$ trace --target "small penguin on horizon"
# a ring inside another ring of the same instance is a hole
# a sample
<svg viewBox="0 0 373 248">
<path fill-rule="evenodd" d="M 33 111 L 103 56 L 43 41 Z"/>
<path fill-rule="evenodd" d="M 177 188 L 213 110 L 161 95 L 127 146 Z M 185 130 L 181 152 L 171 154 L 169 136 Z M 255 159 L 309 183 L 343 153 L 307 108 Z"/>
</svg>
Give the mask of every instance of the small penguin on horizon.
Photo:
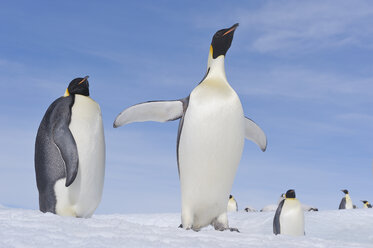
<svg viewBox="0 0 373 248">
<path fill-rule="evenodd" d="M 364 205 L 363 204 L 363 208 L 372 208 L 372 206 L 369 202 L 365 200 L 360 200 L 362 201 Z"/>
<path fill-rule="evenodd" d="M 243 210 L 246 212 L 256 212 L 258 211 L 254 208 L 250 206 L 247 207 Z"/>
<path fill-rule="evenodd" d="M 311 212 L 315 212 L 319 211 L 318 208 L 312 207 L 311 207 L 307 205 L 302 204 L 302 209 L 305 211 Z"/>
<path fill-rule="evenodd" d="M 233 196 L 231 194 L 229 197 L 227 209 L 228 212 L 237 212 L 238 210 L 238 206 L 237 202 Z"/>
<path fill-rule="evenodd" d="M 232 43 L 234 33 L 239 23 L 218 31 L 213 36 L 209 50 L 206 73 L 199 84 L 193 89 L 189 96 L 181 99 L 168 101 L 152 101 L 140 103 L 127 108 L 116 117 L 113 126 L 118 127 L 131 123 L 149 121 L 165 122 L 180 119 L 176 146 L 178 170 L 181 190 L 181 214 L 182 228 L 197 231 L 211 224 L 216 230 L 222 231 L 227 230 L 238 232 L 237 228 L 230 228 L 228 223 L 227 208 L 227 200 L 231 191 L 236 173 L 242 154 L 245 138 L 250 140 L 257 144 L 262 151 L 266 151 L 267 143 L 266 136 L 260 127 L 250 119 L 245 117 L 240 99 L 228 82 L 225 71 L 225 56 Z"/>
<path fill-rule="evenodd" d="M 100 107 L 89 95 L 89 87 L 88 76 L 81 78 L 76 78 L 70 82 L 64 96 L 57 99 L 49 106 L 41 122 L 37 133 L 35 145 L 35 165 L 36 181 L 39 194 L 39 209 L 43 212 L 49 212 L 63 216 L 68 216 L 88 218 L 92 215 L 100 203 L 103 189 L 105 169 L 105 144 L 102 117 Z"/>
<path fill-rule="evenodd" d="M 301 203 L 296 198 L 295 192 L 292 188 L 286 192 L 285 197 L 279 204 L 274 217 L 273 224 L 273 231 L 275 235 L 281 234 L 297 236 L 301 236 L 305 235 L 304 212 L 302 208 Z"/>
<path fill-rule="evenodd" d="M 351 199 L 349 195 L 349 191 L 346 189 L 342 190 L 341 190 L 345 195 L 342 199 L 339 206 L 339 209 L 354 209 L 354 206 Z"/>
</svg>

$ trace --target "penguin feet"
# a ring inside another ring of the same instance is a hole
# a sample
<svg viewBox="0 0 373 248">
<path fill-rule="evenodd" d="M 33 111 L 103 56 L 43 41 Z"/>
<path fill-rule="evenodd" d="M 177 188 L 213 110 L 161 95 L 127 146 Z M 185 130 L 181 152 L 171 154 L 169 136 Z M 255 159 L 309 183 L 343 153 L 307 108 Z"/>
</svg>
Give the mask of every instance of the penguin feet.
<svg viewBox="0 0 373 248">
<path fill-rule="evenodd" d="M 177 227 L 179 228 L 183 228 L 183 224 L 181 224 Z"/>
</svg>

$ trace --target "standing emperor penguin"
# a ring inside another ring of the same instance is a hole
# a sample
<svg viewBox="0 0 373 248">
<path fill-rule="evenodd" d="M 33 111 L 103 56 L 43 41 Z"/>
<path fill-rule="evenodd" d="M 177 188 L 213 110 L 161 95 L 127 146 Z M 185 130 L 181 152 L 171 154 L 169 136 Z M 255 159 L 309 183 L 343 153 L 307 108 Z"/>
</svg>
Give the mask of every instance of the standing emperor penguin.
<svg viewBox="0 0 373 248">
<path fill-rule="evenodd" d="M 372 208 L 372 206 L 369 202 L 365 200 L 360 200 L 362 201 L 364 205 L 363 208 Z"/>
<path fill-rule="evenodd" d="M 354 208 L 353 205 L 351 198 L 350 198 L 348 190 L 344 189 L 345 190 L 341 190 L 345 195 L 342 199 L 339 206 L 339 209 L 352 209 Z"/>
<path fill-rule="evenodd" d="M 273 230 L 274 234 L 283 234 L 287 235 L 300 236 L 305 235 L 304 220 L 304 212 L 302 208 L 301 204 L 296 198 L 294 190 L 288 190 L 285 195 L 285 199 L 282 200 L 279 204 L 274 217 L 273 226 Z"/>
<path fill-rule="evenodd" d="M 171 121 L 181 118 L 177 138 L 177 155 L 178 169 L 181 188 L 182 213 L 181 218 L 182 222 L 181 227 L 197 231 L 206 226 L 213 225 L 216 230 L 238 230 L 228 227 L 227 208 L 227 200 L 230 194 L 233 182 L 243 149 L 245 137 L 253 141 L 265 152 L 267 142 L 265 134 L 252 120 L 245 118 L 239 97 L 229 84 L 226 78 L 224 64 L 225 55 L 230 47 L 238 23 L 231 27 L 217 31 L 213 37 L 208 58 L 207 71 L 203 79 L 186 98 L 170 101 L 154 101 L 137 104 L 126 109 L 118 115 L 114 123 L 114 128 L 133 122 L 153 121 L 162 122 Z"/>
<path fill-rule="evenodd" d="M 231 194 L 229 197 L 227 209 L 227 212 L 237 212 L 238 210 L 238 206 L 237 202 L 233 196 Z"/>
<path fill-rule="evenodd" d="M 105 168 L 105 145 L 102 118 L 99 105 L 89 97 L 89 84 L 86 76 L 85 78 L 77 78 L 71 81 L 64 95 L 53 102 L 45 113 L 38 130 L 35 146 L 35 168 L 37 185 L 39 193 L 39 207 L 42 212 L 49 212 L 64 216 L 85 217 L 90 217 L 100 203 L 103 189 Z"/>
</svg>

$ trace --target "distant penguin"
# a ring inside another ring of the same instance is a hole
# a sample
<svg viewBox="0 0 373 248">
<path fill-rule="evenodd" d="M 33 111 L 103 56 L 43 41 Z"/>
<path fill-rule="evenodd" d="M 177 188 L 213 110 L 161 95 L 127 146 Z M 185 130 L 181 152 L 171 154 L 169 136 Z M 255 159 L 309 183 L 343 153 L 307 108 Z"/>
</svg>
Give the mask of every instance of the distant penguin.
<svg viewBox="0 0 373 248">
<path fill-rule="evenodd" d="M 273 230 L 274 234 L 281 234 L 299 236 L 305 235 L 304 212 L 302 208 L 301 204 L 295 197 L 295 190 L 288 190 L 285 195 L 285 199 L 281 201 L 277 209 L 274 217 L 273 226 Z"/>
<path fill-rule="evenodd" d="M 247 212 L 257 212 L 257 210 L 252 207 L 249 206 L 245 208 L 244 211 Z"/>
<path fill-rule="evenodd" d="M 245 117 L 239 97 L 227 81 L 224 64 L 225 55 L 231 45 L 234 33 L 239 24 L 235 24 L 231 27 L 217 31 L 214 35 L 211 43 L 206 74 L 202 80 L 186 98 L 172 101 L 153 101 L 138 104 L 128 108 L 118 115 L 114 123 L 114 128 L 133 122 L 152 121 L 165 122 L 180 119 L 177 141 L 177 156 L 179 176 L 181 187 L 182 214 L 181 219 L 183 228 L 197 231 L 210 224 L 217 230 L 237 230 L 229 228 L 227 214 L 227 199 L 230 193 L 238 165 L 241 158 L 245 138 L 252 140 L 265 152 L 267 142 L 265 134 L 253 121 Z"/>
<path fill-rule="evenodd" d="M 35 146 L 35 167 L 37 187 L 39 192 L 39 203 L 40 211 L 53 213 L 64 216 L 89 217 L 93 214 L 100 202 L 103 190 L 105 167 L 105 146 L 103 126 L 101 112 L 99 105 L 89 97 L 89 84 L 87 78 L 77 78 L 71 81 L 64 95 L 53 102 L 49 107 L 44 116 L 38 129 Z"/>
<path fill-rule="evenodd" d="M 344 189 L 345 190 L 341 190 L 345 195 L 342 199 L 339 206 L 339 209 L 352 209 L 354 208 L 353 205 L 351 198 L 350 198 L 348 190 Z"/>
<path fill-rule="evenodd" d="M 227 209 L 228 212 L 234 212 L 238 211 L 238 205 L 235 199 L 231 194 L 229 197 Z"/>
<path fill-rule="evenodd" d="M 362 201 L 364 205 L 363 204 L 363 208 L 372 208 L 372 206 L 369 202 L 365 200 L 360 200 Z"/>
<path fill-rule="evenodd" d="M 312 211 L 318 211 L 318 208 L 309 206 L 304 204 L 302 204 L 302 209 L 305 211 L 311 212 Z"/>
</svg>

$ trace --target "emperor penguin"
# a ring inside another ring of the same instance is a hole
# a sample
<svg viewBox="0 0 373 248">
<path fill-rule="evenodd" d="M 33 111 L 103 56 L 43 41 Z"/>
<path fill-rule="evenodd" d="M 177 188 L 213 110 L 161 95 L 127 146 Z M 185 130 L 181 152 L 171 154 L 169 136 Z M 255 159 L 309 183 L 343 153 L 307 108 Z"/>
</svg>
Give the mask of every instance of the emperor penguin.
<svg viewBox="0 0 373 248">
<path fill-rule="evenodd" d="M 363 208 L 372 208 L 372 206 L 369 202 L 365 200 L 360 200 L 362 201 L 364 205 Z"/>
<path fill-rule="evenodd" d="M 302 204 L 302 207 L 303 211 L 314 212 L 319 211 L 318 208 L 309 206 L 304 204 Z"/>
<path fill-rule="evenodd" d="M 100 202 L 103 190 L 105 167 L 105 144 L 102 117 L 99 105 L 89 95 L 89 83 L 86 77 L 73 79 L 66 90 L 65 95 L 55 100 L 48 108 L 41 122 L 37 133 L 35 147 L 35 167 L 37 187 L 39 192 L 39 207 L 41 212 L 49 212 L 64 216 L 68 216 L 88 218 L 93 214 Z"/>
<path fill-rule="evenodd" d="M 246 212 L 257 212 L 257 210 L 250 206 L 247 207 L 243 210 Z"/>
<path fill-rule="evenodd" d="M 304 212 L 302 208 L 301 204 L 296 198 L 295 191 L 291 189 L 286 192 L 285 197 L 279 204 L 274 217 L 273 226 L 273 230 L 274 234 L 283 234 L 287 235 L 300 236 L 305 235 Z"/>
<path fill-rule="evenodd" d="M 193 90 L 190 95 L 182 99 L 170 101 L 153 101 L 137 104 L 126 109 L 117 116 L 114 123 L 114 128 L 134 122 L 152 121 L 163 122 L 180 119 L 176 145 L 178 168 L 181 190 L 181 203 L 182 207 L 181 214 L 181 227 L 197 231 L 206 226 L 213 225 L 216 230 L 238 230 L 229 228 L 227 214 L 227 200 L 230 194 L 237 168 L 241 158 L 245 138 L 254 141 L 264 152 L 267 144 L 266 136 L 259 126 L 244 116 L 243 109 L 239 97 L 227 81 L 224 64 L 224 59 L 233 39 L 233 34 L 238 26 L 238 22 L 231 27 L 217 31 L 213 36 L 208 57 L 207 70 L 202 80 Z"/>
<path fill-rule="evenodd" d="M 229 197 L 227 209 L 228 212 L 237 212 L 238 210 L 238 206 L 237 202 L 233 196 L 231 194 Z"/>
<path fill-rule="evenodd" d="M 341 190 L 345 195 L 342 199 L 339 206 L 339 209 L 352 209 L 354 208 L 353 205 L 352 201 L 349 195 L 349 193 L 347 189 L 343 189 L 345 190 Z"/>
</svg>

